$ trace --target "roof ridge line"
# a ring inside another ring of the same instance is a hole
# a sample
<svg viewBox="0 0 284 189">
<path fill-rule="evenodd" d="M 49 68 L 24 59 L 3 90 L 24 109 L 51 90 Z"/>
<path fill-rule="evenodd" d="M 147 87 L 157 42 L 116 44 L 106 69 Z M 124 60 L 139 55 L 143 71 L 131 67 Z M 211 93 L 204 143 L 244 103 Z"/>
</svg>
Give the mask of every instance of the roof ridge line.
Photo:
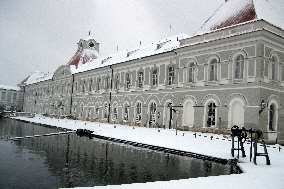
<svg viewBox="0 0 284 189">
<path fill-rule="evenodd" d="M 206 23 L 213 17 L 216 13 L 224 4 L 224 1 L 214 12 L 203 24 L 198 31 L 197 31 L 192 35 L 194 35 L 203 28 Z M 226 3 L 226 2 L 225 1 L 225 3 Z"/>
</svg>

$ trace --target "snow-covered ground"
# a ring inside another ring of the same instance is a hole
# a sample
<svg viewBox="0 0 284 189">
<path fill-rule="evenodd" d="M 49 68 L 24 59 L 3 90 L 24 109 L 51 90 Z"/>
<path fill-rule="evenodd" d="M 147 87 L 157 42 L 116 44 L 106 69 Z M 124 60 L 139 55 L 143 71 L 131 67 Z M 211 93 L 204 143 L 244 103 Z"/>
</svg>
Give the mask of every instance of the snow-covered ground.
<svg viewBox="0 0 284 189">
<path fill-rule="evenodd" d="M 231 147 L 231 143 L 230 138 L 225 138 L 221 135 L 205 133 L 197 133 L 197 137 L 193 136 L 194 132 L 184 131 L 178 131 L 176 136 L 176 130 L 170 129 L 165 129 L 149 128 L 128 126 L 115 124 L 99 123 L 66 119 L 55 119 L 44 117 L 38 115 L 34 118 L 18 117 L 15 118 L 33 122 L 46 124 L 75 130 L 79 128 L 91 130 L 96 134 L 116 138 L 143 143 L 192 152 L 217 157 L 229 159 L 233 158 L 230 153 Z M 257 165 L 250 161 L 249 156 L 250 143 L 245 143 L 246 158 L 239 157 L 239 165 L 244 173 L 240 174 L 216 176 L 167 181 L 161 181 L 145 183 L 141 183 L 106 186 L 97 186 L 96 188 L 146 188 L 202 188 L 234 189 L 247 188 L 279 188 L 284 189 L 284 151 L 283 146 L 279 152 L 279 145 L 268 145 L 268 153 L 271 161 L 271 165 L 266 165 L 266 161 L 265 157 L 257 157 Z M 259 144 L 258 149 L 259 153 L 263 152 L 263 148 Z M 91 187 L 83 187 L 86 188 L 93 188 Z M 213 137 L 211 141 L 211 136 Z"/>
</svg>

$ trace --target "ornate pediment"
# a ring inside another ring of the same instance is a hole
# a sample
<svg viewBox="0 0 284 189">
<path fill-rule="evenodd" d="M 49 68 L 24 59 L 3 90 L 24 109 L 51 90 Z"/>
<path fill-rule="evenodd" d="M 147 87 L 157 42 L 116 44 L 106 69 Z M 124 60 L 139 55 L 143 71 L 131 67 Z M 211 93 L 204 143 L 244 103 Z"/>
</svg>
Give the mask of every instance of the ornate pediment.
<svg viewBox="0 0 284 189">
<path fill-rule="evenodd" d="M 58 68 L 55 72 L 53 76 L 53 80 L 56 80 L 64 78 L 69 77 L 72 75 L 70 68 L 70 66 L 68 65 L 63 65 L 59 67 Z"/>
</svg>

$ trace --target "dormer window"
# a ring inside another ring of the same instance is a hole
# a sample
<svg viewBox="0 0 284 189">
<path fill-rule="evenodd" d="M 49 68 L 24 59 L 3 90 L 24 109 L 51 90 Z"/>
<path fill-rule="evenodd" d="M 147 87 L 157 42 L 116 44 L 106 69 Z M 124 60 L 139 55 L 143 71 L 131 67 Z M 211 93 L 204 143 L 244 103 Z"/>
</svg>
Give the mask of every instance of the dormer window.
<svg viewBox="0 0 284 189">
<path fill-rule="evenodd" d="M 127 57 L 128 57 L 137 51 L 139 50 L 137 49 L 132 51 L 131 51 L 127 53 Z"/>
<path fill-rule="evenodd" d="M 156 50 L 159 49 L 167 43 L 169 41 L 167 41 L 157 44 L 156 49 Z"/>
<path fill-rule="evenodd" d="M 111 58 L 113 57 L 109 57 L 105 58 L 104 60 L 102 60 L 101 64 L 105 63 L 107 61 Z"/>
</svg>

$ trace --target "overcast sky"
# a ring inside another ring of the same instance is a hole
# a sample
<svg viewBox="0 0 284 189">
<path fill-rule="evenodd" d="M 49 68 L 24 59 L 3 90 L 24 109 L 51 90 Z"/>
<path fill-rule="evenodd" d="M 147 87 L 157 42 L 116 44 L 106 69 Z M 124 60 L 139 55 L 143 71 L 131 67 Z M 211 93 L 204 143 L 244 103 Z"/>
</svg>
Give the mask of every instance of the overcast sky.
<svg viewBox="0 0 284 189">
<path fill-rule="evenodd" d="M 77 49 L 77 43 L 80 38 L 85 38 L 90 30 L 91 34 L 100 45 L 100 52 L 102 56 L 110 55 L 116 52 L 118 47 L 119 51 L 125 50 L 139 46 L 140 41 L 144 44 L 163 39 L 176 34 L 184 33 L 191 35 L 197 31 L 201 26 L 225 0 L 0 0 L 0 84 L 16 86 L 33 71 L 54 72 L 60 65 L 67 64 Z"/>
</svg>

